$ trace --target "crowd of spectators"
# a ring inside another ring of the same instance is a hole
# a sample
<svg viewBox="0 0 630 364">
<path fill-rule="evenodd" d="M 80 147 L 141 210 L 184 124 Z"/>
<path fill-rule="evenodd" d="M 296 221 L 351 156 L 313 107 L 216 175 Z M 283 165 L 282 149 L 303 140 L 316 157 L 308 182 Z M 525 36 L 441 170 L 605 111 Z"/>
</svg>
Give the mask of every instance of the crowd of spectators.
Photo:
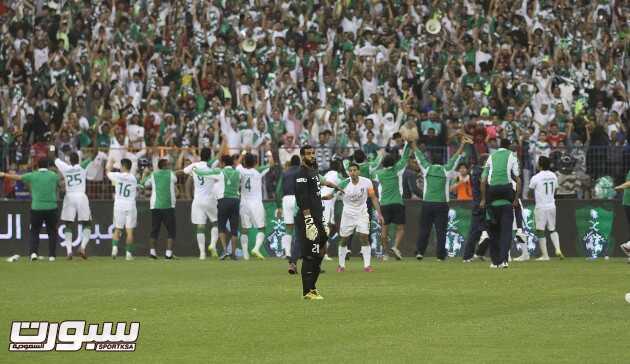
<svg viewBox="0 0 630 364">
<path fill-rule="evenodd" d="M 135 160 L 167 155 L 175 159 L 195 160 L 197 147 L 217 148 L 224 140 L 232 152 L 252 151 L 264 161 L 271 154 L 283 165 L 307 142 L 315 146 L 320 167 L 327 170 L 332 159 L 349 157 L 358 149 L 370 155 L 397 151 L 405 141 L 413 141 L 431 153 L 447 154 L 457 147 L 462 132 L 474 138 L 461 173 L 497 147 L 499 138 L 509 139 L 518 153 L 527 181 L 540 155 L 553 156 L 556 168 L 572 176 L 567 183 L 585 187 L 604 174 L 620 180 L 630 167 L 629 74 L 630 4 L 619 0 L 462 0 L 257 0 L 241 1 L 211 0 L 144 0 L 110 1 L 66 0 L 0 1 L 0 116 L 1 170 L 25 170 L 53 144 L 60 154 L 100 147 L 102 161 L 130 156 Z M 94 170 L 91 177 L 102 178 L 102 172 Z"/>
</svg>

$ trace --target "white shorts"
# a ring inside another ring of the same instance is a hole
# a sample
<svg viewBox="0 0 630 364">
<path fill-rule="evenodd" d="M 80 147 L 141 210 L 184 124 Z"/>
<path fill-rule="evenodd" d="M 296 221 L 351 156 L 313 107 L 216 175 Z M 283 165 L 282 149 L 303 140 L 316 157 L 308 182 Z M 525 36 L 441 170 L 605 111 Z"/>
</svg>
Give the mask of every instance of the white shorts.
<svg viewBox="0 0 630 364">
<path fill-rule="evenodd" d="M 71 194 L 66 194 L 63 201 L 63 205 L 61 215 L 61 220 L 63 221 L 74 222 L 76 217 L 78 221 L 84 222 L 91 220 L 91 214 L 88 197 L 83 193 L 73 193 Z"/>
<path fill-rule="evenodd" d="M 335 208 L 335 199 L 330 199 L 332 200 L 326 200 L 322 201 L 324 209 L 323 210 L 323 221 L 328 224 L 330 225 L 334 225 L 335 221 L 335 214 L 334 216 Z"/>
<path fill-rule="evenodd" d="M 543 230 L 547 229 L 550 231 L 555 231 L 556 227 L 556 207 L 549 207 L 547 208 L 535 208 L 534 212 L 535 224 L 537 230 Z"/>
<path fill-rule="evenodd" d="M 255 201 L 241 200 L 240 205 L 240 216 L 241 224 L 244 229 L 255 228 L 263 228 L 265 225 L 265 210 L 262 201 Z"/>
<path fill-rule="evenodd" d="M 345 238 L 351 235 L 355 232 L 367 235 L 369 234 L 369 215 L 366 213 L 359 215 L 342 214 L 339 231 L 340 236 Z"/>
<path fill-rule="evenodd" d="M 122 229 L 126 228 L 129 229 L 137 227 L 137 208 L 132 208 L 134 209 L 122 210 L 118 209 L 114 209 L 113 218 L 114 227 L 118 229 Z"/>
<path fill-rule="evenodd" d="M 295 220 L 295 216 L 297 213 L 297 207 L 296 200 L 294 195 L 289 195 L 282 198 L 282 206 L 284 222 L 285 225 L 293 225 Z"/>
<path fill-rule="evenodd" d="M 205 225 L 208 220 L 212 223 L 216 223 L 218 219 L 217 204 L 217 199 L 210 199 L 203 201 L 193 199 L 191 210 L 191 220 L 192 224 L 197 225 Z"/>
</svg>

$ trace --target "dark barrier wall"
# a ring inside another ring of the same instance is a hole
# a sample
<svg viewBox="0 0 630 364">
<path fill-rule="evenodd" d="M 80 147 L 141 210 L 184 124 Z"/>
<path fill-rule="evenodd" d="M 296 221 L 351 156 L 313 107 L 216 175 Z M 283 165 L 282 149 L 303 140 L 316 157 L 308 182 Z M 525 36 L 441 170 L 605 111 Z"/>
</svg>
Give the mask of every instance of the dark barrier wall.
<svg viewBox="0 0 630 364">
<path fill-rule="evenodd" d="M 559 200 L 557 212 L 557 229 L 559 233 L 563 253 L 568 256 L 598 257 L 623 255 L 617 245 L 630 239 L 630 235 L 622 207 L 617 201 L 606 201 Z M 0 216 L 0 256 L 6 256 L 15 254 L 26 255 L 29 223 L 29 201 L 3 201 Z M 91 205 L 94 221 L 92 236 L 88 250 L 90 255 L 109 255 L 111 250 L 112 218 L 113 201 L 93 201 Z M 453 202 L 450 209 L 447 245 L 450 256 L 461 256 L 470 226 L 470 204 Z M 190 221 L 190 201 L 177 202 L 177 237 L 175 253 L 180 256 L 198 256 L 195 233 Z M 267 214 L 267 219 L 265 248 L 267 255 L 281 256 L 280 237 L 285 232 L 281 219 L 275 219 L 275 202 L 267 202 L 265 206 Z M 415 255 L 415 243 L 418 236 L 419 219 L 422 203 L 414 200 L 406 202 L 407 222 L 402 250 L 405 256 Z M 147 255 L 151 217 L 147 201 L 138 202 L 138 227 L 136 231 L 136 255 Z M 525 202 L 526 233 L 528 237 L 528 248 L 534 255 L 538 254 L 533 221 L 533 205 Z M 40 254 L 47 255 L 47 235 L 41 235 Z M 426 256 L 434 256 L 435 246 L 432 241 L 427 252 Z M 80 245 L 76 229 L 73 233 L 74 246 Z M 65 248 L 58 247 L 58 256 L 65 255 Z M 332 246 L 330 250 L 331 255 L 336 255 L 336 246 Z M 61 225 L 58 230 L 60 241 L 63 241 Z M 553 248 L 549 240 L 549 252 L 553 255 Z M 353 251 L 358 251 L 358 245 L 354 243 Z M 254 236 L 250 236 L 250 246 L 254 241 Z M 160 244 L 163 252 L 163 239 Z M 161 236 L 165 238 L 164 229 Z M 512 254 L 520 254 L 514 250 Z"/>
</svg>

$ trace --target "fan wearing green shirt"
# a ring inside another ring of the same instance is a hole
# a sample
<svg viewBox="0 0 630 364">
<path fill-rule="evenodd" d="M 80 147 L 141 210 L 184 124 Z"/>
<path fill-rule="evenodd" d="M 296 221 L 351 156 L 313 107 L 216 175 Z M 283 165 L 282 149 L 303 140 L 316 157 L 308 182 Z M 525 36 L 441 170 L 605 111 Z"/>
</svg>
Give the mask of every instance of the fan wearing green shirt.
<svg viewBox="0 0 630 364">
<path fill-rule="evenodd" d="M 629 170 L 626 177 L 626 181 L 620 185 L 615 187 L 615 190 L 619 191 L 623 191 L 623 197 L 622 204 L 624 208 L 627 222 L 626 226 L 630 228 L 630 170 Z M 630 262 L 630 238 L 626 243 L 622 244 L 621 247 L 625 254 L 629 256 L 629 264 Z"/>
<path fill-rule="evenodd" d="M 401 158 L 396 162 L 396 154 L 389 154 L 384 157 L 382 161 L 383 168 L 374 172 L 374 178 L 379 184 L 378 188 L 379 194 L 379 201 L 383 218 L 381 241 L 384 251 L 387 251 L 389 230 L 388 231 L 389 224 L 396 224 L 395 245 L 388 251 L 394 255 L 397 260 L 401 260 L 402 256 L 399 248 L 404 234 L 405 216 L 405 208 L 402 198 L 401 184 L 402 174 L 407 164 L 410 154 L 410 148 L 408 144 L 405 144 Z"/>
<path fill-rule="evenodd" d="M 448 161 L 446 165 L 440 164 L 442 156 L 441 154 L 433 154 L 433 164 L 428 160 L 423 152 L 419 150 L 415 150 L 414 154 L 416 159 L 419 163 L 424 182 L 422 207 L 420 219 L 420 233 L 416 245 L 417 250 L 416 257 L 419 261 L 423 259 L 428 243 L 431 230 L 434 226 L 436 233 L 436 255 L 438 260 L 443 261 L 446 259 L 446 235 L 448 223 L 449 203 L 449 192 L 450 180 L 457 177 L 456 167 L 461 159 L 464 146 L 470 142 L 466 137 L 462 137 L 459 148 L 453 156 Z"/>
<path fill-rule="evenodd" d="M 480 208 L 486 208 L 490 253 L 492 261 L 491 268 L 507 268 L 509 249 L 512 238 L 512 230 L 514 219 L 514 208 L 520 205 L 518 199 L 521 182 L 518 161 L 514 153 L 509 150 L 510 142 L 506 139 L 502 139 L 500 148 L 492 153 L 487 160 L 482 175 Z M 515 192 L 512 181 L 515 186 Z"/>
<path fill-rule="evenodd" d="M 57 231 L 58 216 L 57 209 L 57 195 L 59 180 L 58 174 L 48 169 L 51 160 L 45 158 L 41 158 L 38 163 L 39 170 L 22 175 L 8 174 L 0 172 L 0 176 L 8 179 L 21 181 L 28 185 L 31 191 L 31 210 L 29 250 L 30 260 L 34 261 L 38 259 L 39 241 L 40 230 L 45 222 L 49 241 L 49 261 L 55 261 L 56 257 L 56 248 L 58 240 Z"/>
<path fill-rule="evenodd" d="M 240 186 L 241 174 L 233 167 L 234 163 L 234 158 L 230 155 L 223 155 L 220 160 L 224 168 L 214 168 L 208 171 L 204 171 L 194 168 L 194 172 L 200 176 L 204 177 L 208 177 L 214 181 L 215 185 L 215 191 L 218 202 L 217 206 L 218 210 L 218 220 L 219 238 L 223 248 L 223 252 L 219 259 L 224 261 L 228 256 L 227 250 L 228 236 L 229 233 L 232 249 L 231 259 L 236 260 L 237 241 L 240 216 Z M 229 221 L 229 231 L 227 226 Z"/>
<path fill-rule="evenodd" d="M 150 207 L 152 219 L 152 226 L 149 243 L 150 247 L 150 258 L 157 259 L 156 248 L 156 242 L 159 237 L 161 226 L 164 225 L 167 231 L 167 247 L 165 253 L 165 259 L 173 259 L 173 247 L 176 236 L 176 218 L 175 214 L 176 192 L 176 186 L 177 178 L 174 172 L 168 168 L 169 162 L 167 159 L 160 159 L 157 166 L 159 170 L 155 171 L 145 170 L 142 182 L 140 184 L 146 188 L 151 188 Z"/>
</svg>

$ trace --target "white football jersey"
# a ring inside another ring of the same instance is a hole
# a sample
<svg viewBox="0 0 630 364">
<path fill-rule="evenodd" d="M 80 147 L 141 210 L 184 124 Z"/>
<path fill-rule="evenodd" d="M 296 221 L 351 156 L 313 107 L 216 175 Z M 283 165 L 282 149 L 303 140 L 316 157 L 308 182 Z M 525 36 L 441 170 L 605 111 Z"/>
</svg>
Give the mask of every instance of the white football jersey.
<svg viewBox="0 0 630 364">
<path fill-rule="evenodd" d="M 131 173 L 109 172 L 107 174 L 108 179 L 114 184 L 115 188 L 114 210 L 125 210 L 134 209 L 136 205 L 137 188 L 138 184 L 137 179 Z"/>
<path fill-rule="evenodd" d="M 264 166 L 256 168 L 246 168 L 239 164 L 236 169 L 240 173 L 241 185 L 240 183 L 241 191 L 241 200 L 247 200 L 262 201 L 262 179 L 268 172 L 270 167 Z"/>
<path fill-rule="evenodd" d="M 213 186 L 214 188 L 214 181 L 210 178 L 201 176 L 196 173 L 194 173 L 193 168 L 201 171 L 206 172 L 211 170 L 207 163 L 202 161 L 201 162 L 192 163 L 183 169 L 184 173 L 192 176 L 194 183 L 194 199 L 202 198 L 203 199 L 210 198 L 214 193 Z"/>
<path fill-rule="evenodd" d="M 529 188 L 535 190 L 535 199 L 536 207 L 540 208 L 555 207 L 555 192 L 558 186 L 558 180 L 556 175 L 550 171 L 541 171 L 534 176 L 530 181 Z"/>
<path fill-rule="evenodd" d="M 72 166 L 59 159 L 55 159 L 55 164 L 58 169 L 64 177 L 65 183 L 65 187 L 66 193 L 85 193 L 86 189 L 86 183 L 87 167 L 88 163 L 83 163 Z"/>
<path fill-rule="evenodd" d="M 373 190 L 373 184 L 369 179 L 360 176 L 356 185 L 349 178 L 341 182 L 339 186 L 345 192 L 342 194 L 343 208 L 343 214 L 348 214 L 355 215 L 367 213 L 367 201 L 370 191 Z"/>
</svg>

